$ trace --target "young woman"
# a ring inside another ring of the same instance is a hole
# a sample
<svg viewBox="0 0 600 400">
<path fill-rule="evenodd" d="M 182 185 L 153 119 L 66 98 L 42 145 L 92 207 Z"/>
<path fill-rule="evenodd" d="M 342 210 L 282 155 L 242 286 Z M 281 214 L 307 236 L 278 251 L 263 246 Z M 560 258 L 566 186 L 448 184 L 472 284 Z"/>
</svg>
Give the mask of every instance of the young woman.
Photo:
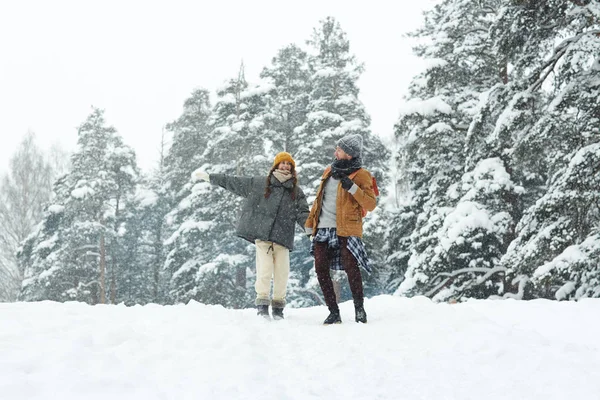
<svg viewBox="0 0 600 400">
<path fill-rule="evenodd" d="M 236 235 L 256 244 L 256 284 L 255 282 L 257 314 L 269 318 L 268 305 L 272 305 L 273 319 L 282 319 L 290 267 L 289 251 L 293 249 L 295 223 L 303 229 L 309 212 L 305 195 L 297 183 L 295 168 L 295 162 L 289 153 L 281 152 L 276 155 L 273 165 L 266 177 L 246 177 L 218 174 L 209 174 L 198 169 L 191 174 L 194 180 L 204 180 L 246 198 L 238 224 Z M 271 280 L 273 284 L 273 296 L 270 300 Z"/>
</svg>

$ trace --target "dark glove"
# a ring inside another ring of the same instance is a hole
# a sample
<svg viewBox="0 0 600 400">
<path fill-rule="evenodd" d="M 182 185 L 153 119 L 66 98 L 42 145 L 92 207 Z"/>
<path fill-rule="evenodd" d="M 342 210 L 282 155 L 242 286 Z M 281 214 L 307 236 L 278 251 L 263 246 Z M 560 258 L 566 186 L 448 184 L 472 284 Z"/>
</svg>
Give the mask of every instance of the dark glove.
<svg viewBox="0 0 600 400">
<path fill-rule="evenodd" d="M 353 182 L 348 176 L 343 176 L 340 180 L 343 189 L 348 190 L 352 187 L 354 183 Z"/>
</svg>

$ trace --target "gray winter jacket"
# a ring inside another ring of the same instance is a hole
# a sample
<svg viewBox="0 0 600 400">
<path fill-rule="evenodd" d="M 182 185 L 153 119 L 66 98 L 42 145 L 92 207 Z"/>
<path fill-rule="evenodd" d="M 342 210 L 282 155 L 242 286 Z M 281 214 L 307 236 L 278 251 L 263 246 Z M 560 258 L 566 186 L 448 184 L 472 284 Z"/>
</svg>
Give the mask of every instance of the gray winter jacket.
<svg viewBox="0 0 600 400">
<path fill-rule="evenodd" d="M 294 235 L 294 224 L 297 223 L 303 231 L 309 212 L 306 196 L 297 185 L 295 199 L 292 199 L 292 193 L 293 183 L 292 179 L 282 183 L 272 175 L 270 180 L 271 192 L 269 197 L 265 198 L 266 176 L 246 177 L 235 176 L 220 174 L 210 174 L 210 182 L 246 199 L 241 212 L 236 232 L 237 235 L 253 243 L 257 239 L 277 243 L 293 251 Z"/>
</svg>

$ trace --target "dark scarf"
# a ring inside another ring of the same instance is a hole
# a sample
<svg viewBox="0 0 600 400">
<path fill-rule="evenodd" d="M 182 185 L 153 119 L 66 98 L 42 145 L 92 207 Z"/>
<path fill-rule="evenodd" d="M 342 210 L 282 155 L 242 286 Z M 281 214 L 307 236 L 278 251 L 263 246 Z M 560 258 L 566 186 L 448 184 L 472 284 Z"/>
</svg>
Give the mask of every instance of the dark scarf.
<svg viewBox="0 0 600 400">
<path fill-rule="evenodd" d="M 336 179 L 340 179 L 344 176 L 348 176 L 362 167 L 362 162 L 361 158 L 353 158 L 349 160 L 334 160 L 331 166 L 332 175 L 330 175 Z"/>
</svg>

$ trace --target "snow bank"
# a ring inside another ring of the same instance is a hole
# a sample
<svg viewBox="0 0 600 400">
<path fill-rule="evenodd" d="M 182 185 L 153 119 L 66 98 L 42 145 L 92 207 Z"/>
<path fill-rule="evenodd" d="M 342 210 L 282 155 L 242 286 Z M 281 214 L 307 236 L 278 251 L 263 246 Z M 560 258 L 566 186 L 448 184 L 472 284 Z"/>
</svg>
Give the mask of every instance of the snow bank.
<svg viewBox="0 0 600 400">
<path fill-rule="evenodd" d="M 257 317 L 253 309 L 233 310 L 191 302 L 187 305 L 163 306 L 90 306 L 79 303 L 0 303 L 0 393 L 3 400 L 62 399 L 110 400 L 285 399 L 291 400 L 324 399 L 490 400 L 523 399 L 562 400 L 566 398 L 593 399 L 600 391 L 600 345 L 597 339 L 600 335 L 600 299 L 576 302 L 537 301 L 473 301 L 461 304 L 435 304 L 422 296 L 410 299 L 382 295 L 365 301 L 370 323 L 364 325 L 354 323 L 352 302 L 341 303 L 342 325 L 326 326 L 320 324 L 327 314 L 325 307 L 285 310 L 286 320 L 269 322 Z"/>
</svg>

